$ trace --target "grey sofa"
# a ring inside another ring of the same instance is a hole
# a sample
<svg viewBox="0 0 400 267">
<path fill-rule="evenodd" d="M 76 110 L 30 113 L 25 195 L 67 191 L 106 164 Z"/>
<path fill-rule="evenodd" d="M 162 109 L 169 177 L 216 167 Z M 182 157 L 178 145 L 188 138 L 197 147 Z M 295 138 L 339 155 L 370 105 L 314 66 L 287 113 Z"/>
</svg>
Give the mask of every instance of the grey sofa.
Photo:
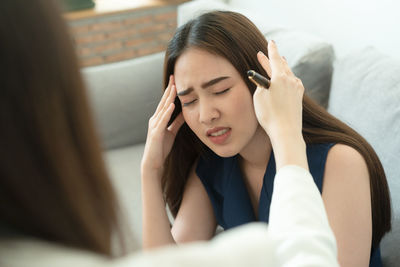
<svg viewBox="0 0 400 267">
<path fill-rule="evenodd" d="M 397 251 L 400 247 L 400 183 L 398 178 L 400 173 L 400 82 L 400 62 L 380 54 L 371 47 L 343 58 L 335 58 L 333 46 L 307 33 L 263 26 L 261 21 L 257 21 L 257 25 L 268 38 L 275 40 L 281 53 L 285 56 L 295 73 L 302 79 L 308 94 L 332 113 L 359 131 L 375 148 L 383 163 L 388 179 L 392 197 L 393 215 L 393 231 L 384 238 L 382 245 L 382 253 L 385 266 L 395 266 L 400 261 L 400 257 Z M 162 82 L 163 52 L 127 61 L 83 69 L 103 145 L 106 162 L 116 188 L 135 239 L 137 248 L 141 246 L 141 214 L 140 161 L 143 152 L 148 120 L 153 113 L 162 94 Z M 183 23 L 189 18 L 199 13 L 199 7 L 189 3 L 180 7 L 178 23 Z M 207 5 L 207 9 L 228 9 L 219 2 L 216 7 Z"/>
<path fill-rule="evenodd" d="M 141 247 L 141 194 L 140 171 L 140 161 L 143 153 L 147 130 L 147 124 L 149 119 L 154 112 L 162 93 L 162 73 L 164 52 L 156 54 L 122 62 L 87 68 L 82 71 L 87 82 L 90 97 L 97 122 L 98 129 L 104 150 L 104 156 L 116 189 L 119 195 L 126 219 L 131 226 L 135 241 L 135 247 Z"/>
<path fill-rule="evenodd" d="M 383 164 L 389 185 L 392 203 L 392 231 L 383 238 L 381 249 L 384 266 L 399 266 L 400 260 L 400 160 L 400 61 L 380 53 L 371 46 L 349 55 L 335 62 L 331 89 L 330 94 L 328 111 L 358 131 L 374 148 Z"/>
</svg>

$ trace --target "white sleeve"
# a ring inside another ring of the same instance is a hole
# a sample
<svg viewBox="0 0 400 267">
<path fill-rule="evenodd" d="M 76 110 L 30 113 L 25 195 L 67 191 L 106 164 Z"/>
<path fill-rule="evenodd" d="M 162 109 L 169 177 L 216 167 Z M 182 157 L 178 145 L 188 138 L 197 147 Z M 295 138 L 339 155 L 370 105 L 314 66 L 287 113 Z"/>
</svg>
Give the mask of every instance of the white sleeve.
<svg viewBox="0 0 400 267">
<path fill-rule="evenodd" d="M 143 267 L 156 266 L 170 267 L 185 266 L 189 267 L 218 266 L 305 266 L 338 266 L 336 244 L 334 236 L 330 228 L 320 194 L 309 172 L 297 166 L 285 166 L 279 170 L 275 178 L 273 195 L 270 210 L 269 228 L 263 223 L 253 223 L 227 231 L 219 235 L 210 242 L 198 242 L 184 245 L 167 247 L 134 255 L 116 262 L 112 266 L 124 267 L 133 266 Z"/>
<path fill-rule="evenodd" d="M 339 266 L 337 259 L 337 250 L 335 237 L 329 225 L 321 195 L 310 173 L 301 167 L 290 165 L 280 169 L 275 178 L 273 193 L 270 210 L 269 225 L 269 235 L 276 241 L 275 253 L 280 266 Z"/>
<path fill-rule="evenodd" d="M 114 267 L 160 267 L 177 267 L 181 266 L 190 267 L 219 267 L 223 266 L 236 267 L 250 266 L 254 267 L 269 266 L 277 266 L 273 256 L 274 246 L 269 237 L 268 228 L 265 223 L 252 223 L 221 233 L 209 242 L 196 242 L 188 244 L 175 246 L 170 246 L 155 250 L 141 253 L 135 256 L 120 260 L 119 264 L 111 265 Z"/>
</svg>

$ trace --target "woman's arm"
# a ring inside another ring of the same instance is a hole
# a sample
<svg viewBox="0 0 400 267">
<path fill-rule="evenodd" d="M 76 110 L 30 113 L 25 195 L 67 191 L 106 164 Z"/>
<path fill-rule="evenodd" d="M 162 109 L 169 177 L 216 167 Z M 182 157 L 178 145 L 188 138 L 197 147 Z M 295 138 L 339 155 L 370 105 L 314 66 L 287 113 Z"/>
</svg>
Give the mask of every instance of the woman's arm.
<svg viewBox="0 0 400 267">
<path fill-rule="evenodd" d="M 153 173 L 153 176 L 143 173 L 142 178 L 143 227 L 143 242 L 144 248 L 153 248 L 169 244 L 180 243 L 203 240 L 210 240 L 214 235 L 217 224 L 212 205 L 205 189 L 193 168 L 188 179 L 183 196 L 182 202 L 172 228 L 169 227 L 169 220 L 166 212 L 164 200 L 162 196 L 160 183 L 157 175 Z"/>
<path fill-rule="evenodd" d="M 338 258 L 342 267 L 348 267 L 368 266 L 371 252 L 372 230 L 372 218 L 369 179 L 369 173 L 365 162 L 362 156 L 354 148 L 341 144 L 337 144 L 331 148 L 328 154 L 325 170 L 323 186 L 322 196 L 327 212 L 329 221 L 337 240 L 338 250 Z"/>
<path fill-rule="evenodd" d="M 158 173 L 154 173 L 143 171 L 142 174 L 142 218 L 143 240 L 143 248 L 148 249 L 175 243 L 170 230 L 170 223 L 167 215 L 165 202 L 164 202 L 160 179 L 160 175 Z"/>
<path fill-rule="evenodd" d="M 144 249 L 153 248 L 169 244 L 199 240 L 208 240 L 213 236 L 216 228 L 216 221 L 211 203 L 205 190 L 195 172 L 195 163 L 188 178 L 180 209 L 171 230 L 161 185 L 161 179 L 164 162 L 166 157 L 170 151 L 177 132 L 184 121 L 182 114 L 167 128 L 167 124 L 171 116 L 174 106 L 173 102 L 176 95 L 176 89 L 174 85 L 173 77 L 171 77 L 170 82 L 157 108 L 155 113 L 150 119 L 148 132 L 145 149 L 141 164 L 142 202 L 143 217 L 142 221 L 143 229 L 143 245 Z"/>
<path fill-rule="evenodd" d="M 174 107 L 174 100 L 176 96 L 176 89 L 174 83 L 173 76 L 170 76 L 169 84 L 155 112 L 149 121 L 146 143 L 141 164 L 142 204 L 143 216 L 143 247 L 146 249 L 173 243 L 175 242 L 171 234 L 169 220 L 166 212 L 161 183 L 161 179 L 165 160 L 167 156 L 170 152 L 177 133 L 184 122 L 182 114 L 178 115 L 172 124 L 168 126 Z"/>
<path fill-rule="evenodd" d="M 175 220 L 171 231 L 174 238 L 177 243 L 181 243 L 202 240 L 209 240 L 214 236 L 217 224 L 212 205 L 205 189 L 199 178 L 195 172 L 195 166 L 198 164 L 195 164 L 191 171 L 184 192 L 182 202 Z"/>
</svg>

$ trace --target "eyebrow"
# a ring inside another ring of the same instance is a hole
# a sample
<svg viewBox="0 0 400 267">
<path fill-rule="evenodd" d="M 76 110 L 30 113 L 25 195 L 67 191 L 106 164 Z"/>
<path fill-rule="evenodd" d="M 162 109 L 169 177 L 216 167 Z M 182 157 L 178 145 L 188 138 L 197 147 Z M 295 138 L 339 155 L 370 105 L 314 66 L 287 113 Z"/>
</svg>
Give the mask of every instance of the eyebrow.
<svg viewBox="0 0 400 267">
<path fill-rule="evenodd" d="M 201 87 L 203 89 L 205 89 L 223 80 L 230 78 L 229 76 L 222 76 L 217 78 L 216 78 L 202 84 Z M 190 87 L 182 91 L 177 93 L 177 96 L 181 96 L 188 95 L 190 93 L 194 90 L 193 87 Z"/>
</svg>

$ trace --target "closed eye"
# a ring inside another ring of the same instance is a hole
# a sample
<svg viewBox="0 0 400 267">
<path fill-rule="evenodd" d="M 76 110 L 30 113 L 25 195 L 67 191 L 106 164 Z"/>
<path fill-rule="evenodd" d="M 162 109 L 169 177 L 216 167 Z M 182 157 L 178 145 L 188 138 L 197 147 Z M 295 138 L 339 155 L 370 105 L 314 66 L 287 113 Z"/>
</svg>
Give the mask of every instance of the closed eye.
<svg viewBox="0 0 400 267">
<path fill-rule="evenodd" d="M 184 107 L 188 106 L 196 101 L 196 99 L 193 100 L 189 102 L 184 103 L 182 104 Z"/>
<path fill-rule="evenodd" d="M 222 91 L 214 93 L 217 95 L 223 94 L 231 89 L 232 88 L 228 88 Z"/>
<path fill-rule="evenodd" d="M 182 102 L 182 106 L 185 107 L 186 107 L 190 105 L 196 101 L 198 99 L 195 99 L 189 102 L 183 103 Z M 219 92 L 215 92 L 214 94 L 216 95 L 220 95 L 225 93 L 229 91 L 231 88 L 228 88 L 224 90 Z"/>
</svg>

